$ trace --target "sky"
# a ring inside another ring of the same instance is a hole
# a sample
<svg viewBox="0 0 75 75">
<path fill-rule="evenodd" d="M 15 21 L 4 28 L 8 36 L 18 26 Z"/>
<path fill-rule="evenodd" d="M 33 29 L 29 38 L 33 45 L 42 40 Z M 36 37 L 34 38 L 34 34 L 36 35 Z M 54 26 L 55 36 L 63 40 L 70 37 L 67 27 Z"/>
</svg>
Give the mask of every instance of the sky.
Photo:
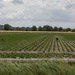
<svg viewBox="0 0 75 75">
<path fill-rule="evenodd" d="M 24 26 L 25 27 L 29 26 L 30 27 L 34 25 L 37 26 L 49 25 L 52 26 L 65 27 L 63 28 L 68 27 L 75 28 L 75 0 L 0 0 L 0 24 L 7 24 L 7 23 L 13 26 L 18 27 L 16 26 L 22 27 Z"/>
</svg>

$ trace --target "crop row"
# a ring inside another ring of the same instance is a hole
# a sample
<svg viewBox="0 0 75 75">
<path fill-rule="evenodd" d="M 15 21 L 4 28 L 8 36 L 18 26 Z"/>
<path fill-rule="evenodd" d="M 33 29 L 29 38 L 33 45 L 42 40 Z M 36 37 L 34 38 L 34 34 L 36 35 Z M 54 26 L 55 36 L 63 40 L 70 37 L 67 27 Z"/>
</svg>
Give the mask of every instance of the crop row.
<svg viewBox="0 0 75 75">
<path fill-rule="evenodd" d="M 44 53 L 42 52 L 47 53 L 62 53 L 71 52 L 75 52 L 75 45 L 74 47 L 75 43 L 74 45 L 73 43 L 69 41 L 69 43 L 67 40 L 63 39 L 59 36 L 49 36 L 51 37 L 46 37 L 43 39 L 41 39 L 40 43 L 39 40 L 38 40 L 34 42 L 29 45 L 26 46 L 21 49 L 21 50 L 30 51 L 41 52 Z M 60 39 L 57 41 L 56 38 Z"/>
<path fill-rule="evenodd" d="M 75 58 L 75 55 L 67 53 L 0 53 L 0 58 Z"/>
<path fill-rule="evenodd" d="M 18 40 L 14 41 L 13 40 L 11 44 L 9 41 L 9 43 L 6 41 L 0 42 L 0 54 L 1 52 L 2 51 L 8 51 L 6 52 L 12 51 L 10 52 L 16 51 L 14 52 L 18 51 L 22 51 L 30 53 L 30 52 L 33 53 L 64 53 L 75 52 L 75 41 L 66 40 L 66 39 L 61 36 L 55 35 L 45 35 L 38 37 L 34 37 L 34 35 L 31 39 L 27 40 L 29 39 L 23 39 L 25 38 Z M 58 38 L 58 40 L 55 39 Z"/>
</svg>

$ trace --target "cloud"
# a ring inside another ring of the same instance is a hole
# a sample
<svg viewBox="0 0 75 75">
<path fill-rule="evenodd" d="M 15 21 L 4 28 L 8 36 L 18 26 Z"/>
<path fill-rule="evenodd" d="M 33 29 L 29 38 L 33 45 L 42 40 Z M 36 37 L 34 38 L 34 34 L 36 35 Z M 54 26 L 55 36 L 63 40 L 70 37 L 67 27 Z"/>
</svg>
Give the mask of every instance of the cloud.
<svg viewBox="0 0 75 75">
<path fill-rule="evenodd" d="M 59 22 L 67 23 L 65 22 L 72 23 L 72 22 L 75 23 L 75 0 L 0 0 L 0 23 L 1 21 L 3 22 L 4 20 L 4 23 L 8 21 L 8 22 L 12 22 L 10 21 L 14 22 L 15 25 L 17 22 L 15 21 L 20 21 L 22 23 L 20 23 L 18 24 L 24 24 L 26 21 L 28 22 L 28 21 L 32 23 L 36 23 L 37 25 L 38 21 L 40 25 L 42 22 L 47 23 L 52 22 L 56 22 L 54 23 L 58 22 L 61 23 Z M 30 23 L 26 23 L 28 24 Z M 23 22 L 25 22 L 23 23 L 22 22 Z"/>
<path fill-rule="evenodd" d="M 3 0 L 3 2 L 12 2 L 14 0 Z"/>
<path fill-rule="evenodd" d="M 23 3 L 23 0 L 13 0 L 13 3 Z"/>
<path fill-rule="evenodd" d="M 0 1 L 6 2 L 17 3 L 23 3 L 23 0 L 2 0 Z"/>
<path fill-rule="evenodd" d="M 65 8 L 68 9 L 75 9 L 75 1 L 74 3 L 70 3 L 66 4 Z"/>
</svg>

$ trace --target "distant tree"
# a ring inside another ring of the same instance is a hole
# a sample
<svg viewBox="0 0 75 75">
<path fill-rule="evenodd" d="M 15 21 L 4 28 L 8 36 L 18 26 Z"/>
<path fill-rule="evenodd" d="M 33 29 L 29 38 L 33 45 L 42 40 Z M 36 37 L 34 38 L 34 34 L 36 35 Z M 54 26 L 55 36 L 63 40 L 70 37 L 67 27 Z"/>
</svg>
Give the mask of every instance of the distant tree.
<svg viewBox="0 0 75 75">
<path fill-rule="evenodd" d="M 71 32 L 75 32 L 75 28 L 71 30 L 73 31 Z"/>
<path fill-rule="evenodd" d="M 40 25 L 38 28 L 38 31 L 42 31 L 43 29 Z"/>
<path fill-rule="evenodd" d="M 30 31 L 32 29 L 30 27 L 26 27 L 26 31 Z"/>
<path fill-rule="evenodd" d="M 4 30 L 10 30 L 11 26 L 9 24 L 5 24 L 4 26 Z"/>
<path fill-rule="evenodd" d="M 25 27 L 21 27 L 20 30 L 25 31 L 27 29 Z"/>
<path fill-rule="evenodd" d="M 4 26 L 2 25 L 0 25 L 0 30 L 4 30 Z"/>
<path fill-rule="evenodd" d="M 43 31 L 52 31 L 53 29 L 53 27 L 48 25 L 44 25 L 46 26 L 43 26 Z"/>
<path fill-rule="evenodd" d="M 66 32 L 66 29 L 63 29 L 63 32 Z"/>
<path fill-rule="evenodd" d="M 66 28 L 66 31 L 71 31 L 71 28 Z"/>
<path fill-rule="evenodd" d="M 54 29 L 54 31 L 58 31 L 58 27 L 55 26 Z"/>
<path fill-rule="evenodd" d="M 20 27 L 16 27 L 16 30 L 20 30 Z"/>
<path fill-rule="evenodd" d="M 37 31 L 37 27 L 36 26 L 32 26 L 31 30 L 33 31 Z"/>
<path fill-rule="evenodd" d="M 51 26 L 49 26 L 49 31 L 53 31 L 53 27 Z"/>
<path fill-rule="evenodd" d="M 63 29 L 64 28 L 60 27 L 59 26 L 58 31 L 63 31 Z"/>
</svg>

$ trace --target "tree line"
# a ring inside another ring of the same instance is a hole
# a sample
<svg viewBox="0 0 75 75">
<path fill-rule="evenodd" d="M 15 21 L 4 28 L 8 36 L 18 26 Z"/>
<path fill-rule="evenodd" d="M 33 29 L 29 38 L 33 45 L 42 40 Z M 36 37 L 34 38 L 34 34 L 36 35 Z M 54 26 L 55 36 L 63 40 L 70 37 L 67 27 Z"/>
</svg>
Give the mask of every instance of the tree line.
<svg viewBox="0 0 75 75">
<path fill-rule="evenodd" d="M 70 31 L 75 32 L 75 27 L 74 29 L 70 28 L 56 27 L 58 26 L 53 27 L 49 25 L 47 25 L 36 27 L 35 25 L 31 27 L 12 27 L 12 26 L 8 24 L 4 24 L 4 26 L 3 24 L 4 30 L 11 30 L 24 31 L 65 31 L 63 32 L 68 31 Z M 2 26 L 2 25 L 1 24 L 1 26 Z"/>
</svg>

